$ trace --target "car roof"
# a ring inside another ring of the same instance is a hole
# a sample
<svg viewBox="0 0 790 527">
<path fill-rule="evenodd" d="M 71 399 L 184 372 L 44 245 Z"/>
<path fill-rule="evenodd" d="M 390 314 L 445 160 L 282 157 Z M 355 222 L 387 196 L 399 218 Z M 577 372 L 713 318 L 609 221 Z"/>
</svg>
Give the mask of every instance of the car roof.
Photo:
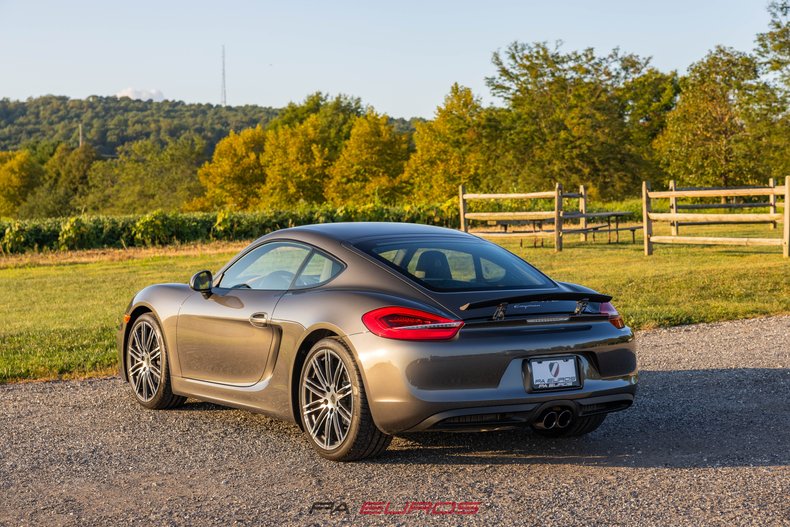
<svg viewBox="0 0 790 527">
<path fill-rule="evenodd" d="M 290 233 L 306 233 L 314 234 L 341 242 L 345 241 L 352 242 L 367 238 L 384 238 L 392 236 L 415 235 L 436 235 L 466 237 L 470 235 L 453 229 L 420 224 L 389 222 L 342 222 L 338 223 L 331 223 L 307 225 L 276 231 L 277 235 L 286 235 Z"/>
</svg>

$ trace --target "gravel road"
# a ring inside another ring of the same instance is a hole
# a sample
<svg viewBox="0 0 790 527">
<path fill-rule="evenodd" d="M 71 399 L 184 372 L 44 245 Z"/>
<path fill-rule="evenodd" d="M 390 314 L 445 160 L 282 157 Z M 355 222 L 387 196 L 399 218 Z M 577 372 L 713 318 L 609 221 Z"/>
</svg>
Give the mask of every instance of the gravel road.
<svg viewBox="0 0 790 527">
<path fill-rule="evenodd" d="M 180 410 L 155 412 L 141 409 L 119 379 L 0 385 L 0 525 L 463 525 L 790 525 L 790 316 L 784 316 L 641 332 L 639 353 L 641 378 L 637 402 L 630 410 L 611 415 L 599 430 L 583 438 L 551 441 L 523 431 L 476 434 L 423 434 L 397 439 L 381 459 L 353 464 L 334 464 L 314 455 L 296 427 L 263 416 L 192 401 Z M 429 515 L 421 512 L 385 517 L 358 514 L 365 501 L 391 502 L 394 510 L 409 502 L 480 502 L 478 515 Z M 314 502 L 333 502 L 338 511 L 309 511 Z"/>
</svg>

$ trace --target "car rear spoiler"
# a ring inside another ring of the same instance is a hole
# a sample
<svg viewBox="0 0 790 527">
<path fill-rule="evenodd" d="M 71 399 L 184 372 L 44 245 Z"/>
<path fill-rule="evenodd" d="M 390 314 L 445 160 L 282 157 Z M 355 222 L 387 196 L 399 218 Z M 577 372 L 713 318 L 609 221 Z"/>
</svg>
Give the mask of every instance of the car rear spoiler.
<svg viewBox="0 0 790 527">
<path fill-rule="evenodd" d="M 553 293 L 536 293 L 502 298 L 498 298 L 476 302 L 468 303 L 460 307 L 460 310 L 465 311 L 470 309 L 474 309 L 497 306 L 504 303 L 508 304 L 516 302 L 543 301 L 578 301 L 585 300 L 589 302 L 596 302 L 603 303 L 611 301 L 612 296 L 595 293 L 575 292 L 555 292 Z"/>
</svg>

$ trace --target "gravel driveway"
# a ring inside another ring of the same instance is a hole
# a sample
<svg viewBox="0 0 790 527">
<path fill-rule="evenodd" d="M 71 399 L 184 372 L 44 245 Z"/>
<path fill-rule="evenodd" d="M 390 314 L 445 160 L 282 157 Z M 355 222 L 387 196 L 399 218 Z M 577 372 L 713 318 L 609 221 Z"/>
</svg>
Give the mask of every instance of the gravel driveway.
<svg viewBox="0 0 790 527">
<path fill-rule="evenodd" d="M 641 383 L 636 403 L 630 410 L 610 416 L 599 430 L 583 438 L 553 441 L 522 431 L 476 434 L 424 434 L 396 439 L 382 459 L 352 464 L 334 464 L 314 455 L 296 427 L 263 416 L 192 401 L 180 410 L 154 412 L 138 407 L 125 385 L 116 379 L 0 385 L 0 525 L 272 525 L 377 524 L 400 525 L 790 525 L 790 317 L 786 316 L 640 332 Z M 385 517 L 358 514 L 365 501 L 391 502 L 394 510 L 409 502 L 480 502 L 478 515 L 430 515 L 421 512 Z M 332 502 L 339 511 L 309 510 L 315 502 Z"/>
</svg>

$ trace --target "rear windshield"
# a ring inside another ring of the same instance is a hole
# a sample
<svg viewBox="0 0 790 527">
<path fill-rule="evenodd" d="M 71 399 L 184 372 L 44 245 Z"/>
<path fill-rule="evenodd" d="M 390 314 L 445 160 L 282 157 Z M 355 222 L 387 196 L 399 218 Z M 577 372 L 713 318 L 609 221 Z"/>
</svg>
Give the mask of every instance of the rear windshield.
<svg viewBox="0 0 790 527">
<path fill-rule="evenodd" d="M 529 289 L 550 287 L 554 285 L 547 277 L 518 257 L 496 245 L 483 241 L 436 238 L 417 239 L 411 238 L 400 240 L 377 240 L 360 243 L 355 246 L 413 280 L 430 289 L 438 291 L 475 291 L 510 289 Z"/>
</svg>

